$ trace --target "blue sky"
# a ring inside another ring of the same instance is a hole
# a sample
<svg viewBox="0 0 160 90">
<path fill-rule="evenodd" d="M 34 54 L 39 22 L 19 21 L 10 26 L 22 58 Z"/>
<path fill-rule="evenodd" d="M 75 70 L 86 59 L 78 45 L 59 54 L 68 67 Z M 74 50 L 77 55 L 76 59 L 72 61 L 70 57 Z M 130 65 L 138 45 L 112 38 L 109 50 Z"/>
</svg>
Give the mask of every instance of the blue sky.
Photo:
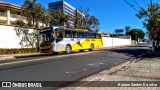
<svg viewBox="0 0 160 90">
<path fill-rule="evenodd" d="M 89 8 L 90 10 L 90 14 L 95 16 L 99 19 L 101 24 L 100 27 L 100 31 L 103 32 L 108 32 L 112 33 L 115 29 L 124 29 L 126 25 L 127 26 L 131 26 L 131 29 L 137 28 L 138 29 L 142 29 L 145 33 L 146 31 L 147 30 L 143 27 L 142 20 L 138 19 L 135 15 L 137 12 L 135 11 L 129 6 L 123 1 L 125 0 L 64 0 L 73 6 L 77 9 L 78 9 L 82 6 L 84 8 Z M 57 0 L 37 0 L 38 3 L 40 3 L 47 8 L 48 8 L 48 3 L 50 2 L 59 1 Z M 139 6 L 143 7 L 147 7 L 147 5 L 149 2 L 149 0 L 135 0 L 139 5 Z M 23 5 L 24 0 L 1 0 L 7 2 L 8 2 L 19 5 Z M 131 5 L 132 3 L 137 10 L 140 9 L 134 0 L 127 0 Z M 159 1 L 160 3 L 160 0 L 153 0 L 153 2 Z"/>
</svg>

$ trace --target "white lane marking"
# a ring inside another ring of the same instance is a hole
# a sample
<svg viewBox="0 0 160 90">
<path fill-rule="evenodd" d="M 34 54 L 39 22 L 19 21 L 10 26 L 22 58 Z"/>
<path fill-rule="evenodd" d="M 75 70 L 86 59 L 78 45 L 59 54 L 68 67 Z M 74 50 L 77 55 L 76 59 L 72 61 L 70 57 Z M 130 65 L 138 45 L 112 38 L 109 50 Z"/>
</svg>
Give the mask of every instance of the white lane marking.
<svg viewBox="0 0 160 90">
<path fill-rule="evenodd" d="M 105 63 L 100 63 L 98 64 L 103 65 Z"/>
<path fill-rule="evenodd" d="M 97 63 L 92 63 L 94 64 L 86 64 L 89 66 L 99 66 L 103 64 L 101 63 L 102 64 Z"/>
<path fill-rule="evenodd" d="M 94 64 L 88 64 L 88 66 L 92 66 Z"/>
<path fill-rule="evenodd" d="M 65 72 L 67 74 L 73 74 L 75 72 L 67 72 L 69 71 Z"/>
<path fill-rule="evenodd" d="M 83 69 L 85 71 L 88 69 Z"/>
</svg>

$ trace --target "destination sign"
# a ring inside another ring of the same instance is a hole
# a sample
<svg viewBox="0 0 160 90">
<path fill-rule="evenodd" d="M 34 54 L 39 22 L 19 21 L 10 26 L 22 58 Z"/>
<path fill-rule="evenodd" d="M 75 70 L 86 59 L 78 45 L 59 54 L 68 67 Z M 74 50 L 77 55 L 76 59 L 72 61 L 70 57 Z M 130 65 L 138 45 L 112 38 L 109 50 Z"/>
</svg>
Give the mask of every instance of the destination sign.
<svg viewBox="0 0 160 90">
<path fill-rule="evenodd" d="M 40 33 L 41 32 L 51 31 L 52 30 L 51 26 L 50 28 L 47 28 L 41 29 Z"/>
</svg>

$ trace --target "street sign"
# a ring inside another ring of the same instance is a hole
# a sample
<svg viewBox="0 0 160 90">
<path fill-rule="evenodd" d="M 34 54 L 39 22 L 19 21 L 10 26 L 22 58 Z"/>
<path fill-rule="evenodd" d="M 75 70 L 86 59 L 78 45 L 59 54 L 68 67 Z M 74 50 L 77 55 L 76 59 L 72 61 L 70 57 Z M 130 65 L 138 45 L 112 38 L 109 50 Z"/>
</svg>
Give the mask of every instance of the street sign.
<svg viewBox="0 0 160 90">
<path fill-rule="evenodd" d="M 118 33 L 123 32 L 123 29 L 116 29 L 115 32 Z"/>
</svg>

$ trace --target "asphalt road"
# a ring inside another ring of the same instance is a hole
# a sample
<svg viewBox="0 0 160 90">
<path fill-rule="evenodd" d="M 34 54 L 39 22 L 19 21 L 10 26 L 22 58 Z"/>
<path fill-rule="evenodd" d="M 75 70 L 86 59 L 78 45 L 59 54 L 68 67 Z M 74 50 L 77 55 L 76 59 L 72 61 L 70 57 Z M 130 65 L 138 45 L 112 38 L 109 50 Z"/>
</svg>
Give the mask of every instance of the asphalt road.
<svg viewBox="0 0 160 90">
<path fill-rule="evenodd" d="M 105 69 L 108 69 L 124 62 L 131 59 L 128 58 L 132 58 L 137 57 L 137 56 L 147 52 L 149 49 L 150 51 L 150 46 L 147 44 L 141 44 L 143 45 L 139 45 L 130 47 L 125 47 L 123 48 L 106 51 L 106 50 L 78 53 L 74 53 L 70 55 L 44 56 L 35 57 L 23 58 L 19 58 L 13 62 L 9 63 L 3 65 L 3 63 L 0 64 L 0 81 L 76 81 L 83 78 L 88 76 L 99 72 Z M 17 90 L 17 88 L 3 88 L 0 90 Z M 52 88 L 42 88 L 40 89 L 51 90 L 56 89 L 51 87 Z M 27 88 L 20 88 L 20 90 L 30 90 Z M 31 89 L 35 90 L 35 87 Z"/>
</svg>

